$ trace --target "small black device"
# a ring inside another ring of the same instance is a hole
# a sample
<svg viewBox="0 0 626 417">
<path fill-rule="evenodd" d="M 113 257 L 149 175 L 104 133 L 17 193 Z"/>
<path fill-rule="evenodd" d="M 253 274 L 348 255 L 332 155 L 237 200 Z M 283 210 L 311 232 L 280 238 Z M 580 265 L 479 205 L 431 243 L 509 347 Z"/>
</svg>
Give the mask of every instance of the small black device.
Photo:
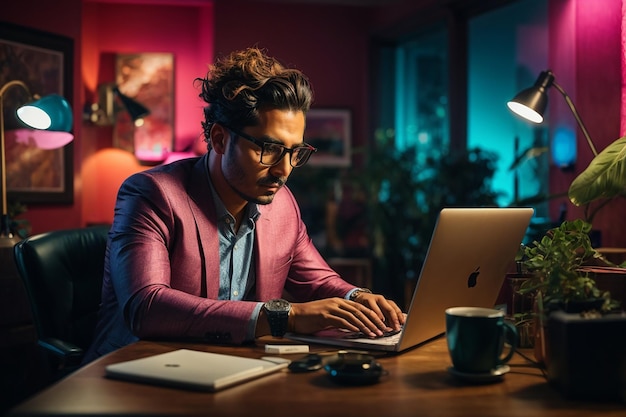
<svg viewBox="0 0 626 417">
<path fill-rule="evenodd" d="M 386 373 L 381 364 L 376 361 L 374 356 L 365 354 L 348 352 L 344 353 L 339 353 L 325 363 L 324 368 L 327 372 L 330 379 L 337 383 L 349 385 L 369 385 L 378 382 L 380 377 Z"/>
<path fill-rule="evenodd" d="M 322 357 L 318 354 L 312 353 L 300 359 L 292 361 L 288 366 L 288 368 L 291 372 L 298 373 L 310 372 L 318 370 L 322 368 L 323 364 Z"/>
</svg>

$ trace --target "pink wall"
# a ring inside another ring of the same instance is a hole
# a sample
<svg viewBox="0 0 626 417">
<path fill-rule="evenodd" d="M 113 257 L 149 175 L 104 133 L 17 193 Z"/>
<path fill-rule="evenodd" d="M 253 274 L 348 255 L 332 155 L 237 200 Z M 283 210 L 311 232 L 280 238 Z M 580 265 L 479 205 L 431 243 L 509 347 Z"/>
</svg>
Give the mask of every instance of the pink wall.
<svg viewBox="0 0 626 417">
<path fill-rule="evenodd" d="M 132 53 L 137 52 L 170 52 L 174 54 L 175 68 L 175 100 L 176 104 L 175 125 L 176 149 L 180 150 L 196 139 L 201 134 L 202 103 L 198 96 L 198 91 L 193 84 L 194 78 L 204 75 L 213 58 L 212 39 L 205 39 L 212 36 L 212 32 L 206 33 L 206 28 L 213 28 L 212 5 L 194 7 L 160 6 L 130 5 L 91 3 L 84 3 L 83 27 L 93 35 L 86 38 L 83 47 L 85 54 L 84 77 L 86 93 L 93 95 L 98 83 L 114 81 L 114 68 L 104 68 L 99 61 L 100 54 Z"/>
<path fill-rule="evenodd" d="M 114 54 L 119 53 L 150 52 L 166 52 L 174 54 L 175 100 L 175 150 L 179 151 L 188 148 L 201 136 L 202 102 L 198 96 L 198 91 L 193 82 L 195 78 L 204 76 L 209 65 L 213 59 L 213 4 L 203 4 L 188 6 L 158 5 L 145 5 L 89 2 L 84 4 L 83 17 L 83 47 L 82 74 L 84 86 L 83 93 L 83 102 L 92 103 L 98 84 L 114 81 Z M 81 176 L 80 184 L 83 189 L 82 210 L 82 224 L 109 223 L 113 220 L 113 206 L 117 190 L 126 176 L 145 168 L 131 158 L 110 157 L 117 154 L 99 150 L 112 146 L 113 129 L 109 127 L 95 127 L 85 122 L 83 140 L 90 144 L 90 151 L 83 154 L 85 174 Z"/>
<path fill-rule="evenodd" d="M 620 136 L 621 86 L 622 75 L 621 64 L 621 24 L 622 20 L 621 7 L 622 0 L 587 1 L 583 0 L 576 0 L 577 6 L 576 40 L 577 44 L 576 64 L 577 72 L 576 76 L 577 102 L 578 109 L 584 117 L 587 128 L 599 152 Z M 626 201 L 613 201 L 594 218 L 594 227 L 602 231 L 602 245 L 626 247 Z M 592 158 L 591 153 L 581 154 L 580 161 L 584 168 Z M 587 149 L 583 138 L 579 135 L 579 149 Z"/>
<path fill-rule="evenodd" d="M 550 66 L 554 71 L 557 81 L 567 92 L 574 102 L 599 152 L 620 136 L 621 91 L 622 79 L 621 57 L 624 52 L 621 41 L 622 0 L 589 1 L 585 0 L 550 0 Z M 554 167 L 550 174 L 550 187 L 555 192 L 566 190 L 576 175 L 586 168 L 593 156 L 584 136 L 579 130 L 562 98 L 555 91 L 550 94 L 550 109 L 553 126 L 562 123 L 570 123 L 577 133 L 578 156 L 574 172 L 562 172 Z M 623 215 L 626 208 L 626 202 L 615 200 L 601 210 L 594 220 L 594 227 L 602 231 L 602 245 L 626 247 L 626 220 Z M 569 219 L 583 217 L 583 209 L 574 206 L 565 198 L 551 202 L 551 216 L 557 219 L 560 203 L 567 204 Z"/>
<path fill-rule="evenodd" d="M 621 110 L 620 115 L 621 119 L 620 136 L 626 135 L 626 1 L 622 1 L 622 6 L 621 15 L 622 19 L 622 23 L 621 27 L 622 31 L 620 38 L 621 42 L 621 103 Z"/>
</svg>

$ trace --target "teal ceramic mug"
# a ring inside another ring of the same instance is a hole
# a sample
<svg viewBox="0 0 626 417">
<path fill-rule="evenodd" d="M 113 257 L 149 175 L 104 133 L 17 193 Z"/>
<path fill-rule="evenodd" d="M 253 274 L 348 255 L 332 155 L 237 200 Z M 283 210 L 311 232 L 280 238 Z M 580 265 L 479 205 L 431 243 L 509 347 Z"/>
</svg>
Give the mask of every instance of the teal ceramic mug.
<svg viewBox="0 0 626 417">
<path fill-rule="evenodd" d="M 486 374 L 496 370 L 510 360 L 514 353 L 518 336 L 515 326 L 505 321 L 504 312 L 494 309 L 475 307 L 455 307 L 446 309 L 446 337 L 449 351 L 454 369 L 460 372 L 474 374 Z M 505 341 L 509 344 L 510 348 L 505 354 Z"/>
</svg>

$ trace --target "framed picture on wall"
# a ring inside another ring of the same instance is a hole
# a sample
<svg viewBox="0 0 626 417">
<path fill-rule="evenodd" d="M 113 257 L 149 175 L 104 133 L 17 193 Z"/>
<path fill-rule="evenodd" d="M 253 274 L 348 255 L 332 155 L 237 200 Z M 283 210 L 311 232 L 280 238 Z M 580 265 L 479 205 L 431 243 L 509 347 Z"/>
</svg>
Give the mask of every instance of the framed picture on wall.
<svg viewBox="0 0 626 417">
<path fill-rule="evenodd" d="M 351 112 L 346 109 L 311 109 L 306 116 L 306 127 L 304 137 L 305 142 L 319 149 L 310 159 L 308 164 L 316 166 L 349 166 L 351 162 L 351 136 L 352 132 L 351 119 Z"/>
<path fill-rule="evenodd" d="M 150 114 L 143 118 L 142 124 L 138 125 L 133 122 L 127 112 L 122 111 L 117 114 L 114 132 L 114 142 L 115 146 L 134 153 L 139 161 L 145 163 L 161 163 L 174 148 L 174 57 L 172 53 L 137 53 L 133 54 L 116 54 L 116 83 L 121 93 L 133 99 L 148 109 Z"/>
<path fill-rule="evenodd" d="M 18 120 L 15 114 L 17 107 L 27 102 L 30 98 L 26 89 L 13 87 L 6 90 L 2 96 L 5 138 L 7 193 L 7 202 L 24 204 L 39 203 L 49 203 L 71 204 L 73 200 L 73 143 L 57 149 L 44 149 L 34 145 L 38 142 L 49 140 L 48 135 L 53 136 L 60 133 L 25 128 Z M 0 88 L 10 81 L 18 80 L 25 83 L 30 93 L 44 96 L 55 93 L 61 95 L 72 105 L 73 93 L 73 39 L 63 36 L 2 22 L 0 26 Z"/>
</svg>

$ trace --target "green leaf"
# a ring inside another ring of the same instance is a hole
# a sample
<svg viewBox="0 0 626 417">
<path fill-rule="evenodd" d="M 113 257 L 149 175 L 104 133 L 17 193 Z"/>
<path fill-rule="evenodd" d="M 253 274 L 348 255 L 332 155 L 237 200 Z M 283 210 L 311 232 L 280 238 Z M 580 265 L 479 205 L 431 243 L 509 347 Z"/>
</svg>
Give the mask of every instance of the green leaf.
<svg viewBox="0 0 626 417">
<path fill-rule="evenodd" d="M 626 137 L 622 137 L 614 142 L 606 148 L 592 160 L 588 167 L 574 180 L 570 186 L 568 194 L 572 203 L 578 206 L 584 205 L 600 198 L 612 198 L 625 191 L 626 187 Z"/>
</svg>

